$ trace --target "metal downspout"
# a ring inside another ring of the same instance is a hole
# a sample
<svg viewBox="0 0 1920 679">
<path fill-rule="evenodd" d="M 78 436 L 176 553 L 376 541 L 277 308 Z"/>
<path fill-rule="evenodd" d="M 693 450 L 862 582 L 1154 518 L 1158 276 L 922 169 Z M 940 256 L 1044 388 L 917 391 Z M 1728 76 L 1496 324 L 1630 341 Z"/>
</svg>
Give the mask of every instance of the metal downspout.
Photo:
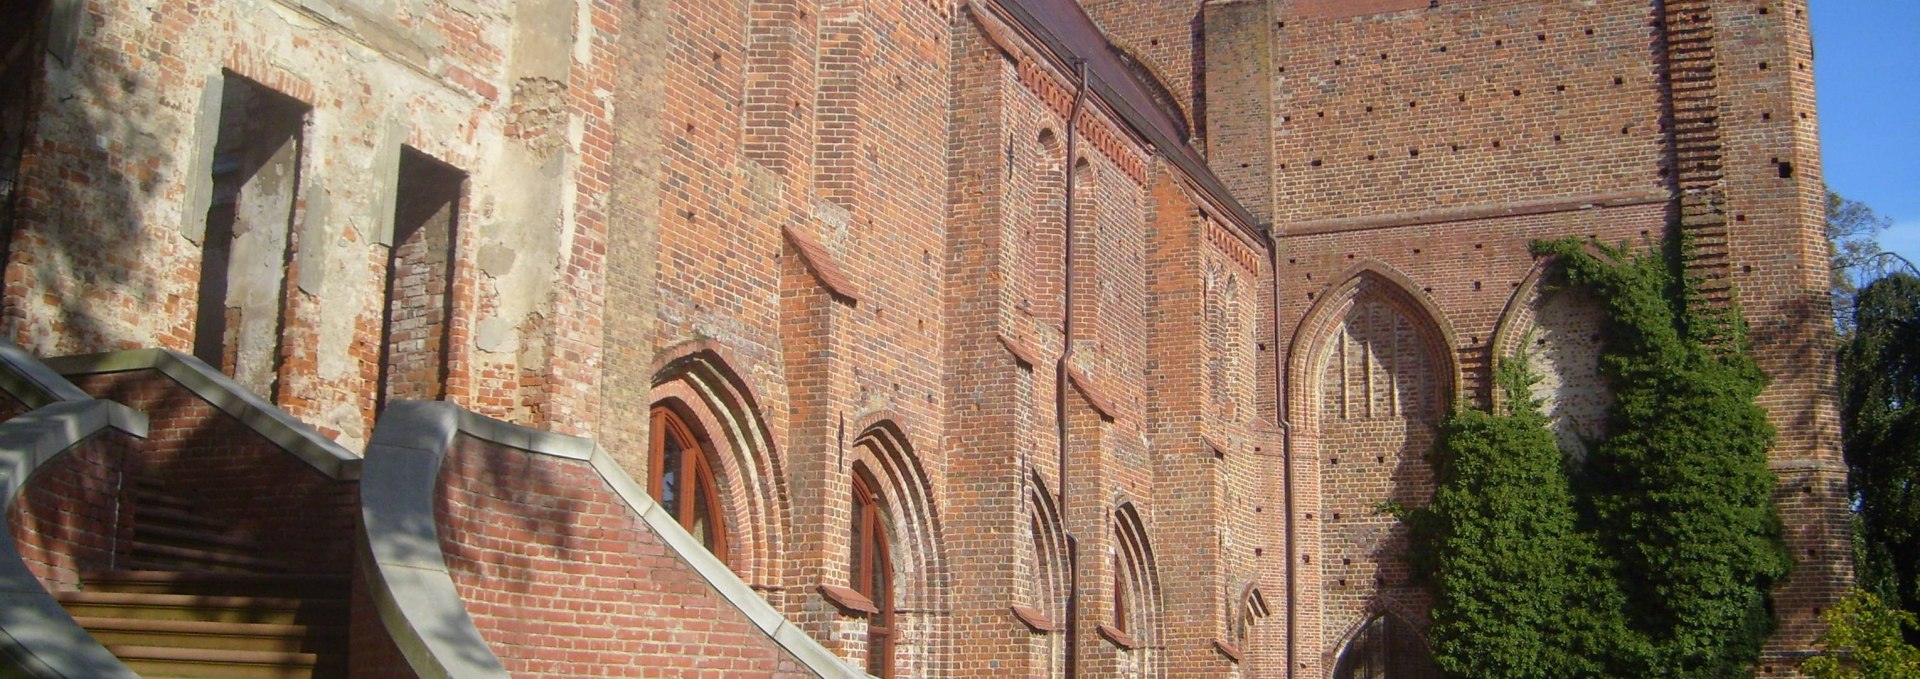
<svg viewBox="0 0 1920 679">
<path fill-rule="evenodd" d="M 1287 610 L 1286 615 L 1287 635 L 1285 649 L 1287 666 L 1285 676 L 1289 679 L 1296 677 L 1299 665 L 1296 657 L 1298 624 L 1297 607 L 1297 565 L 1295 526 L 1295 508 L 1293 484 L 1293 440 L 1287 415 L 1285 356 L 1279 350 L 1282 327 L 1279 313 L 1281 288 L 1278 275 L 1280 245 L 1277 232 L 1269 224 L 1271 297 L 1272 306 L 1273 346 L 1275 373 L 1275 418 L 1282 437 L 1282 466 L 1284 526 L 1284 548 L 1286 563 Z"/>
<path fill-rule="evenodd" d="M 1090 84 L 1087 63 L 1077 59 L 1079 80 L 1073 104 L 1065 125 L 1064 199 L 1063 238 L 1063 287 L 1062 322 L 1063 348 L 1056 364 L 1055 407 L 1059 464 L 1058 503 L 1069 563 L 1069 584 L 1065 628 L 1065 667 L 1067 678 L 1078 678 L 1078 634 L 1079 574 L 1078 543 L 1071 529 L 1071 513 L 1069 509 L 1069 439 L 1066 412 L 1067 371 L 1073 347 L 1074 277 L 1073 273 L 1074 249 L 1076 153 L 1077 149 L 1077 121 L 1083 109 Z"/>
</svg>

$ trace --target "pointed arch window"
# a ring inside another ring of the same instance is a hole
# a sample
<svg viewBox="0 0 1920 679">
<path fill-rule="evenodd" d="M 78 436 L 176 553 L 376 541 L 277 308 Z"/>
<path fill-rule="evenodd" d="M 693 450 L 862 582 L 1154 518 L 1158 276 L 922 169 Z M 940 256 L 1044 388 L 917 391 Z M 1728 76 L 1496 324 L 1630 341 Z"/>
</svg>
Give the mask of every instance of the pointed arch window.
<svg viewBox="0 0 1920 679">
<path fill-rule="evenodd" d="M 1361 627 L 1342 652 L 1334 673 L 1335 679 L 1437 679 L 1440 675 L 1425 643 L 1411 626 L 1394 616 L 1382 614 L 1374 617 Z"/>
<path fill-rule="evenodd" d="M 864 468 L 856 467 L 853 480 L 850 564 L 849 572 L 853 589 L 870 600 L 874 610 L 868 617 L 868 644 L 865 669 L 868 674 L 885 679 L 893 677 L 893 648 L 897 631 L 895 617 L 892 575 L 892 564 L 883 505 Z"/>
<path fill-rule="evenodd" d="M 727 529 L 719 501 L 712 451 L 678 413 L 664 405 L 652 409 L 652 430 L 649 493 L 690 533 L 723 562 L 728 559 Z"/>
</svg>

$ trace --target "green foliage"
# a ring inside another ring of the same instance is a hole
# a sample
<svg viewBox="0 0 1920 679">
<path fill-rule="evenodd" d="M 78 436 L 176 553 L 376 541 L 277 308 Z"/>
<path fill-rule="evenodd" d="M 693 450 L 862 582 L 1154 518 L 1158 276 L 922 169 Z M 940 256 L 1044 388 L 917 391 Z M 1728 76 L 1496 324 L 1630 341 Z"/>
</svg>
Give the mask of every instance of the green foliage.
<svg viewBox="0 0 1920 679">
<path fill-rule="evenodd" d="M 1434 461 L 1439 480 L 1439 491 L 1418 522 L 1422 553 L 1437 574 L 1431 640 L 1437 663 L 1448 676 L 1496 679 L 1555 679 L 1605 676 L 1600 660 L 1610 654 L 1605 646 L 1619 638 L 1619 598 L 1591 535 L 1578 530 L 1574 499 L 1554 436 L 1529 389 L 1534 380 L 1523 360 L 1502 362 L 1495 370 L 1508 407 L 1501 414 L 1461 408 L 1444 423 Z"/>
<path fill-rule="evenodd" d="M 1870 592 L 1856 591 L 1821 616 L 1829 628 L 1817 643 L 1824 652 L 1805 662 L 1801 669 L 1814 679 L 1913 679 L 1920 676 L 1920 650 L 1903 639 L 1903 628 L 1908 635 L 1920 629 L 1920 619 L 1913 614 L 1891 607 Z"/>
<path fill-rule="evenodd" d="M 1920 278 L 1896 273 L 1877 280 L 1860 291 L 1855 309 L 1855 329 L 1840 352 L 1845 450 L 1858 513 L 1857 522 L 1860 553 L 1857 568 L 1862 586 L 1885 596 L 1909 612 L 1920 613 Z M 1920 631 L 1909 639 L 1920 640 Z"/>
<path fill-rule="evenodd" d="M 1768 602 L 1768 591 L 1790 566 L 1771 496 L 1775 481 L 1765 459 L 1775 433 L 1756 401 L 1767 380 L 1747 353 L 1737 312 L 1696 305 L 1692 284 L 1681 282 L 1677 256 L 1638 255 L 1572 240 L 1537 244 L 1536 253 L 1558 255 L 1568 281 L 1596 293 L 1609 313 L 1601 367 L 1615 394 L 1608 435 L 1588 459 L 1585 479 L 1592 518 L 1605 553 L 1614 560 L 1627 604 L 1627 621 L 1646 654 L 1630 660 L 1622 672 L 1630 677 L 1726 677 L 1747 675 L 1773 625 Z"/>
<path fill-rule="evenodd" d="M 1882 249 L 1876 237 L 1893 223 L 1891 219 L 1879 214 L 1866 204 L 1846 198 L 1828 189 L 1826 193 L 1827 210 L 1826 234 L 1831 244 L 1831 290 L 1837 328 L 1845 335 L 1851 332 L 1854 300 L 1863 283 L 1887 274 L 1887 260 L 1880 256 Z"/>
<path fill-rule="evenodd" d="M 1508 403 L 1503 413 L 1460 408 L 1443 425 L 1435 457 L 1439 486 L 1433 504 L 1413 517 L 1416 566 L 1433 573 L 1435 658 L 1448 676 L 1482 678 L 1581 677 L 1709 678 L 1747 676 L 1772 625 L 1767 593 L 1789 566 L 1771 498 L 1774 480 L 1764 457 L 1774 433 L 1756 399 L 1767 380 L 1745 351 L 1744 328 L 1732 310 L 1701 304 L 1694 283 L 1679 275 L 1679 246 L 1645 256 L 1571 239 L 1534 245 L 1537 254 L 1557 256 L 1565 283 L 1592 291 L 1607 311 L 1606 342 L 1599 364 L 1615 395 L 1607 437 L 1594 446 L 1581 469 L 1569 469 L 1531 392 L 1524 355 L 1500 364 L 1495 374 Z"/>
</svg>

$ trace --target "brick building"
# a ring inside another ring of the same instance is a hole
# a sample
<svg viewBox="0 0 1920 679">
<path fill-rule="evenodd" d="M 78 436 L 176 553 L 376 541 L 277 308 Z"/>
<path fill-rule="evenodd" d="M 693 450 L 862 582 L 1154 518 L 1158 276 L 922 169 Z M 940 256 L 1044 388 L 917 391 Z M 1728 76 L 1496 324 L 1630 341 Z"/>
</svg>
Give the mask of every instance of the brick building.
<svg viewBox="0 0 1920 679">
<path fill-rule="evenodd" d="M 1599 326 L 1592 302 L 1543 286 L 1531 239 L 1575 235 L 1648 245 L 1674 224 L 1698 247 L 1689 267 L 1750 320 L 1780 438 L 1771 456 L 1795 571 L 1774 595 L 1780 626 L 1759 670 L 1785 676 L 1851 573 L 1827 308 L 1826 243 L 1805 1 L 1093 0 L 27 0 L 8 10 L 0 126 L 5 331 L 8 428 L 78 432 L 18 485 L 8 516 L 27 591 L 46 617 L 0 617 L 21 666 L 191 676 L 237 665 L 328 676 L 1059 676 L 1422 677 L 1428 602 L 1402 558 L 1407 530 L 1382 504 L 1420 505 L 1434 489 L 1425 454 L 1446 407 L 1486 401 L 1492 362 L 1533 342 L 1544 397 L 1570 450 L 1599 432 L 1608 399 L 1593 367 Z M 127 610 L 210 593 L 246 598 L 243 615 L 201 611 L 162 631 Z M 309 607 L 274 629 L 230 629 L 277 601 Z"/>
</svg>

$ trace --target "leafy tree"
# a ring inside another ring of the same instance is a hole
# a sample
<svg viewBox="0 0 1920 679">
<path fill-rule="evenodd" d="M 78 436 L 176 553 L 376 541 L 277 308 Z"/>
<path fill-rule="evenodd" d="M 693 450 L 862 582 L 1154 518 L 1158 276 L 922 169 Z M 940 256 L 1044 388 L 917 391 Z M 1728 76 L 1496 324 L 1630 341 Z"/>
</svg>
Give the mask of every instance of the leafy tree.
<svg viewBox="0 0 1920 679">
<path fill-rule="evenodd" d="M 1854 331 L 1840 352 L 1845 453 L 1857 509 L 1860 551 L 1858 568 L 1862 586 L 1880 593 L 1908 612 L 1920 612 L 1920 277 L 1899 272 L 1876 280 L 1860 290 L 1854 312 Z M 1920 643 L 1918 631 L 1910 638 Z"/>
<path fill-rule="evenodd" d="M 1907 636 L 1920 629 L 1920 619 L 1913 614 L 1891 607 L 1870 592 L 1856 591 L 1821 616 L 1829 628 L 1817 643 L 1824 653 L 1806 661 L 1801 668 L 1815 679 L 1912 679 L 1920 676 L 1920 650 L 1903 639 L 1903 629 Z"/>
<path fill-rule="evenodd" d="M 1826 233 L 1831 245 L 1832 296 L 1836 323 L 1843 335 L 1849 333 L 1852 327 L 1854 298 L 1862 284 L 1884 275 L 1886 260 L 1880 257 L 1881 249 L 1876 236 L 1892 225 L 1892 219 L 1879 214 L 1866 204 L 1843 197 L 1829 189 L 1826 193 L 1827 207 Z"/>
<path fill-rule="evenodd" d="M 1434 500 L 1416 521 L 1421 542 L 1415 549 L 1438 574 L 1430 636 L 1437 664 L 1447 676 L 1483 679 L 1566 679 L 1607 676 L 1604 665 L 1621 635 L 1621 600 L 1591 534 L 1579 531 L 1574 498 L 1557 443 L 1530 389 L 1535 380 L 1522 355 L 1500 363 L 1495 376 L 1506 397 L 1503 413 L 1461 407 L 1443 424 L 1434 459 L 1439 485 Z"/>
</svg>

